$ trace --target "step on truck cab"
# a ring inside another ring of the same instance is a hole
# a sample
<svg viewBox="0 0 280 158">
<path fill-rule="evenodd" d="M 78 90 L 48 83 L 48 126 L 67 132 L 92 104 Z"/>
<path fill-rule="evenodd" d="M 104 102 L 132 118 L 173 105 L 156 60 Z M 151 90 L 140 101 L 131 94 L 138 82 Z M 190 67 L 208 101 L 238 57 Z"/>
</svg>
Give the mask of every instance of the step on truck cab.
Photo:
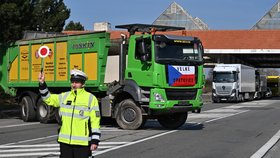
<svg viewBox="0 0 280 158">
<path fill-rule="evenodd" d="M 1 69 L 2 67 L 1 85 L 5 92 L 18 97 L 19 102 L 22 107 L 22 117 L 24 121 L 33 121 L 37 119 L 45 123 L 55 118 L 59 121 L 58 110 L 44 104 L 38 95 L 38 84 L 37 77 L 41 67 L 43 65 L 46 78 L 46 82 L 50 91 L 54 93 L 58 93 L 69 90 L 70 86 L 69 75 L 70 70 L 74 68 L 80 69 L 89 75 L 86 84 L 86 88 L 98 98 L 100 102 L 100 108 L 102 117 L 107 117 L 114 118 L 119 126 L 124 129 L 137 129 L 143 126 L 147 119 L 157 119 L 161 125 L 169 129 L 174 129 L 183 125 L 187 118 L 189 111 L 198 110 L 202 108 L 203 102 L 201 96 L 204 82 L 203 73 L 203 47 L 201 41 L 195 37 L 168 35 L 164 34 L 163 31 L 170 30 L 181 30 L 185 28 L 175 27 L 138 24 L 115 26 L 118 28 L 127 29 L 129 33 L 129 39 L 124 34 L 119 46 L 120 50 L 117 56 L 118 61 L 114 65 L 108 52 L 114 45 L 110 38 L 110 32 L 96 32 L 78 35 L 71 35 L 47 38 L 28 40 L 21 40 L 6 48 L 6 53 L 1 53 L 3 59 Z M 49 46 L 51 53 L 45 60 L 38 58 L 38 49 L 42 46 Z M 113 79 L 109 82 L 105 79 L 107 77 L 118 71 L 118 77 Z"/>
</svg>

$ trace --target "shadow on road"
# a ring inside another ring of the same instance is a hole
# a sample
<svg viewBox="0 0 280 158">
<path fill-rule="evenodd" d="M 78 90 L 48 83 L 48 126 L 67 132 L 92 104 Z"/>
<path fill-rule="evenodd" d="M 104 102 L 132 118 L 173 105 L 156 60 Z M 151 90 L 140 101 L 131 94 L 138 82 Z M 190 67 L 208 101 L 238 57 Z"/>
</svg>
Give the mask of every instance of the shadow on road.
<svg viewBox="0 0 280 158">
<path fill-rule="evenodd" d="M 273 97 L 265 99 L 266 100 L 280 100 L 280 97 Z"/>
<path fill-rule="evenodd" d="M 158 122 L 159 121 L 154 120 L 150 120 L 148 121 L 147 121 L 145 125 L 142 129 L 146 129 L 159 130 L 169 130 L 161 126 Z M 192 123 L 185 123 L 184 125 L 177 129 L 175 130 L 202 130 L 204 128 L 204 124 Z"/>
<path fill-rule="evenodd" d="M 0 119 L 18 118 L 20 118 L 21 117 L 20 106 L 16 104 L 7 103 L 3 102 L 0 102 Z"/>
</svg>

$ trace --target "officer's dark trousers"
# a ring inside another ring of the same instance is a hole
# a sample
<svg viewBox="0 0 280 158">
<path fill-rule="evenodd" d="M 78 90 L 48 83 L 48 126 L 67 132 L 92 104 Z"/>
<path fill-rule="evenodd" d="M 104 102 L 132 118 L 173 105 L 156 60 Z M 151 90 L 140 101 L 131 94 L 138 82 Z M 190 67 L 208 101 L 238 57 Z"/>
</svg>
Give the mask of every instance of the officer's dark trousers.
<svg viewBox="0 0 280 158">
<path fill-rule="evenodd" d="M 88 158 L 92 155 L 90 150 L 90 146 L 84 146 L 74 145 L 70 145 L 62 143 L 60 143 L 60 158 Z"/>
</svg>

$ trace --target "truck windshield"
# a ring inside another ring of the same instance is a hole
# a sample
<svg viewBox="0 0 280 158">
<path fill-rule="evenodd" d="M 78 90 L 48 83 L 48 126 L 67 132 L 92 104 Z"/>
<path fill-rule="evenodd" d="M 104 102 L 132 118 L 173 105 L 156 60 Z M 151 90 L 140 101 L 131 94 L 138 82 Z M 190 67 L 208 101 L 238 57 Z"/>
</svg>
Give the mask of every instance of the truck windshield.
<svg viewBox="0 0 280 158">
<path fill-rule="evenodd" d="M 203 51 L 201 47 L 198 43 L 191 43 L 193 42 L 185 43 L 180 43 L 161 41 L 155 41 L 155 42 L 156 62 L 161 63 L 181 64 L 192 63 L 202 63 L 202 51 Z"/>
<path fill-rule="evenodd" d="M 220 83 L 227 83 L 236 82 L 238 78 L 238 76 L 236 72 L 230 73 L 232 72 L 213 72 L 213 82 Z"/>
</svg>

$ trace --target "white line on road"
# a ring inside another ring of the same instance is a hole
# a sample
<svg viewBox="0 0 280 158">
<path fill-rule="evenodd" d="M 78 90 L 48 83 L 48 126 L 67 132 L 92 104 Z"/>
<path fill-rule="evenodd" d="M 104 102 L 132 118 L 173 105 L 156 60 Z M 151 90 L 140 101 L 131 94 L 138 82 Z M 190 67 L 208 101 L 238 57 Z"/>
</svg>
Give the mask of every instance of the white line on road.
<svg viewBox="0 0 280 158">
<path fill-rule="evenodd" d="M 152 139 L 165 135 L 173 133 L 178 131 L 180 130 L 174 130 L 166 132 L 160 134 L 149 137 L 136 141 L 129 143 L 119 146 L 105 150 L 99 152 L 93 153 L 93 157 L 94 156 L 106 153 L 107 152 L 128 146 L 143 142 L 148 140 Z M 225 118 L 236 115 L 249 111 L 250 110 L 246 110 L 233 114 L 231 114 L 226 116 L 220 117 L 206 121 L 204 122 L 206 123 L 212 122 L 217 120 Z M 204 123 L 202 122 L 200 123 L 195 124 L 198 125 L 202 123 Z M 193 126 L 195 126 L 194 124 Z"/>
<path fill-rule="evenodd" d="M 59 151 L 59 150 L 58 146 L 57 148 L 40 148 L 34 149 L 30 148 L 24 149 L 16 149 L 4 150 L 0 150 L 0 153 L 4 153 L 19 152 L 31 152 L 46 151 Z"/>
<path fill-rule="evenodd" d="M 22 126 L 26 126 L 31 125 L 40 124 L 40 122 L 35 122 L 37 123 L 28 123 L 22 124 L 12 125 L 4 126 L 0 126 L 0 129 L 5 128 L 18 127 Z"/>
<path fill-rule="evenodd" d="M 0 158 L 4 157 L 8 158 L 9 157 L 20 157 L 43 156 L 47 156 L 45 157 L 54 156 L 59 156 L 60 154 L 59 149 L 60 151 L 59 144 L 36 144 L 34 145 L 15 145 L 5 146 L 1 145 L 0 148 Z M 117 145 L 121 145 L 126 144 L 131 142 L 101 142 L 96 152 L 98 152 L 98 150 L 106 150 L 114 147 Z"/>
<path fill-rule="evenodd" d="M 279 141 L 280 137 L 280 129 L 267 143 L 260 148 L 257 152 L 253 154 L 250 158 L 262 158 L 275 144 Z"/>
<path fill-rule="evenodd" d="M 58 144 L 36 144 L 34 145 L 0 145 L 0 149 L 11 148 L 24 148 L 29 147 L 33 148 L 42 147 L 57 147 L 60 145 Z M 130 142 L 128 142 L 101 142 L 98 144 L 103 145 L 113 145 L 126 144 Z"/>
<path fill-rule="evenodd" d="M 42 152 L 40 153 L 26 153 L 12 154 L 1 154 L 0 157 L 6 158 L 11 157 L 19 157 L 34 156 L 44 156 L 48 155 L 55 156 L 59 156 L 60 154 L 60 152 Z"/>
<path fill-rule="evenodd" d="M 46 151 L 59 151 L 60 149 L 58 146 L 54 148 L 46 148 L 48 147 L 42 148 L 37 148 L 33 149 L 35 148 L 31 148 L 21 149 L 23 148 L 19 149 L 12 149 L 0 150 L 0 153 L 4 153 L 19 152 L 31 152 Z M 98 149 L 106 149 L 114 147 L 115 146 L 99 146 Z M 27 146 L 22 146 L 25 147 Z"/>
<path fill-rule="evenodd" d="M 39 138 L 32 139 L 21 141 L 16 142 L 12 143 L 4 144 L 2 145 L 10 145 L 24 143 L 34 141 L 45 139 L 52 138 L 52 137 L 56 137 L 59 135 L 50 135 L 52 136 L 48 136 Z"/>
<path fill-rule="evenodd" d="M 165 132 L 160 134 L 145 138 L 140 140 L 125 144 L 120 146 L 116 146 L 116 147 L 105 150 L 99 152 L 93 153 L 93 156 L 99 155 L 107 152 L 121 148 L 132 145 L 148 140 L 152 139 L 168 134 L 173 133 L 179 130 L 173 130 L 171 131 Z"/>
<path fill-rule="evenodd" d="M 105 145 L 103 149 L 105 149 L 105 150 L 93 152 L 95 153 L 92 155 L 99 155 L 114 150 L 128 146 L 132 145 L 149 140 L 155 138 L 165 135 L 173 133 L 180 130 L 174 130 L 170 131 L 159 134 L 152 136 L 139 140 L 133 141 L 135 142 L 129 142 L 117 143 L 115 144 L 119 146 L 110 146 L 110 148 L 106 148 L 106 146 Z M 233 108 L 237 110 L 236 111 L 236 113 L 224 115 L 216 115 L 214 114 L 216 118 L 213 118 L 207 121 L 204 121 L 200 123 L 195 124 L 198 125 L 202 123 L 207 123 L 211 122 L 225 118 L 240 114 L 251 110 L 243 110 L 241 111 L 236 109 L 240 108 L 244 107 L 248 107 L 250 105 L 239 105 L 238 108 Z M 20 150 L 22 149 L 12 149 L 10 148 L 14 146 L 9 146 L 9 148 L 6 148 L 5 145 L 10 145 L 28 142 L 44 139 L 55 137 L 57 137 L 57 135 L 55 135 L 51 136 L 33 139 L 11 143 L 3 145 L 0 145 L 0 149 Z M 27 155 L 27 153 L 22 154 L 22 152 L 20 155 L 12 154 L 5 154 L 6 157 L 11 156 L 9 155 L 16 156 L 32 156 L 47 155 L 55 155 L 55 154 L 59 155 L 59 152 L 58 154 L 53 152 L 40 152 L 39 155 L 37 154 L 39 153 L 30 153 Z M 110 128 L 105 128 L 102 130 L 111 131 L 124 131 L 122 130 L 112 128 L 108 127 Z M 5 126 L 0 127 L 0 128 L 4 128 L 20 126 L 27 125 L 31 125 L 30 123 L 28 124 L 17 125 Z M 101 142 L 100 144 L 111 143 L 109 142 Z M 23 148 L 28 146 L 26 145 L 22 146 L 18 148 Z M 229 112 L 231 110 L 225 109 L 224 110 L 225 111 Z M 215 112 L 222 112 L 223 110 L 220 111 L 218 111 L 212 110 Z M 260 107 L 260 105 L 256 106 L 251 106 L 254 107 Z M 58 144 L 55 144 L 57 145 L 52 147 L 58 147 Z M 46 144 L 41 144 L 45 146 L 46 148 Z M 35 147 L 34 144 L 33 146 L 29 146 L 31 147 Z M 4 155 L 0 155 L 1 158 Z M 198 114 L 197 116 L 201 115 L 202 114 Z M 32 123 L 35 124 L 40 124 L 38 123 Z M 49 145 L 50 147 L 53 145 Z"/>
<path fill-rule="evenodd" d="M 246 112 L 250 111 L 249 110 L 245 110 L 237 113 L 233 114 L 231 114 L 226 116 L 215 118 L 204 122 L 207 123 L 211 122 L 222 119 L 233 116 Z M 203 122 L 202 121 L 202 123 L 203 123 Z"/>
</svg>

